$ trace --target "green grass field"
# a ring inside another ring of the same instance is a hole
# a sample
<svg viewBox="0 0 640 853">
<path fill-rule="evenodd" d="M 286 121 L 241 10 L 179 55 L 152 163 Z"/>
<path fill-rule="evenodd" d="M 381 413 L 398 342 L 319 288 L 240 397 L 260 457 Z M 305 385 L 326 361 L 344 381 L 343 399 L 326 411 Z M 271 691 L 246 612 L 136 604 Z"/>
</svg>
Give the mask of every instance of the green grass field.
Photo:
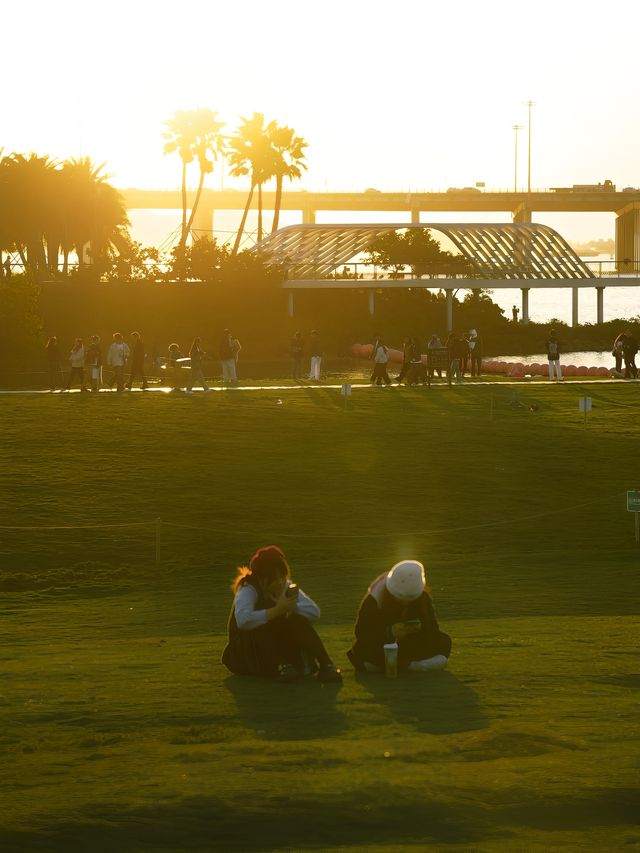
<svg viewBox="0 0 640 853">
<path fill-rule="evenodd" d="M 631 850 L 640 848 L 638 661 L 640 554 L 624 492 L 640 486 L 637 385 L 473 386 L 449 389 L 366 389 L 356 392 L 347 411 L 337 390 L 312 389 L 195 395 L 76 395 L 2 398 L 1 417 L 0 644 L 0 848 L 4 851 L 403 851 L 429 849 L 455 851 Z M 346 676 L 341 689 L 310 682 L 287 686 L 230 677 L 220 663 L 234 571 L 258 546 L 274 542 L 287 551 L 296 579 L 324 610 L 318 629 Z M 370 581 L 402 556 L 423 559 L 442 629 L 455 641 L 448 671 L 430 676 L 355 676 L 346 659 L 356 608 Z M 577 402 L 583 392 L 594 398 L 586 427 Z"/>
</svg>

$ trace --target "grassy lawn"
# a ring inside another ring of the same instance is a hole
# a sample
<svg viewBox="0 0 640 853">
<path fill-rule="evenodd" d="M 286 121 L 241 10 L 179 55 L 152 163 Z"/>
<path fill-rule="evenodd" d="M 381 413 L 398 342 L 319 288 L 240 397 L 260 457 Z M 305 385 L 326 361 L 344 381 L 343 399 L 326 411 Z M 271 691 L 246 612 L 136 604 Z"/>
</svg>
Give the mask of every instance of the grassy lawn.
<svg viewBox="0 0 640 853">
<path fill-rule="evenodd" d="M 638 386 L 564 384 L 437 389 L 361 389 L 345 411 L 338 391 L 315 389 L 198 395 L 74 395 L 1 399 L 0 565 L 0 848 L 4 851 L 259 851 L 285 850 L 398 851 L 622 850 L 640 848 L 638 661 L 640 556 L 624 492 L 638 486 Z M 346 675 L 341 689 L 310 682 L 286 686 L 231 677 L 220 664 L 234 571 L 260 545 L 273 542 L 285 548 L 299 583 L 324 609 L 318 630 Z M 357 606 L 370 581 L 402 556 L 424 560 L 440 623 L 455 641 L 448 671 L 430 676 L 356 676 L 345 659 Z M 594 399 L 586 427 L 577 403 L 582 392 Z"/>
</svg>

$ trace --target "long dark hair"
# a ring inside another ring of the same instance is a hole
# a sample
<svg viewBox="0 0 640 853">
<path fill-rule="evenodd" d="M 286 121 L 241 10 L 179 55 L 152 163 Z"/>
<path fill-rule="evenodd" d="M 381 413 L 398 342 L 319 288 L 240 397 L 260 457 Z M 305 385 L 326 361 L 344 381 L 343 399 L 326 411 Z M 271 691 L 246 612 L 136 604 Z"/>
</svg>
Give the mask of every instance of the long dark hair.
<svg viewBox="0 0 640 853">
<path fill-rule="evenodd" d="M 274 545 L 259 548 L 252 557 L 248 566 L 243 566 L 238 568 L 236 577 L 232 585 L 232 590 L 235 594 L 243 585 L 250 584 L 256 587 L 266 586 L 274 580 L 281 577 L 290 578 L 290 568 L 283 551 Z"/>
</svg>

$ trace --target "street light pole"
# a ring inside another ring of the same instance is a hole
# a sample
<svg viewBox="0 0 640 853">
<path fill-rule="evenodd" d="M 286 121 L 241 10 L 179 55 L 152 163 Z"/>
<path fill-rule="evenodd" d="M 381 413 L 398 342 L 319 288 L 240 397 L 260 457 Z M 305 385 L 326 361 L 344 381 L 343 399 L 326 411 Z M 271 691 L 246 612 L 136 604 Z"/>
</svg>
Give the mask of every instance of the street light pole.
<svg viewBox="0 0 640 853">
<path fill-rule="evenodd" d="M 527 190 L 530 194 L 531 190 L 531 111 L 533 106 L 535 106 L 535 102 L 528 100 L 525 105 L 528 107 L 528 188 Z"/>
<path fill-rule="evenodd" d="M 518 131 L 524 128 L 518 124 L 511 126 L 515 133 L 515 142 L 514 165 L 514 192 L 517 192 L 517 177 L 518 155 Z"/>
</svg>

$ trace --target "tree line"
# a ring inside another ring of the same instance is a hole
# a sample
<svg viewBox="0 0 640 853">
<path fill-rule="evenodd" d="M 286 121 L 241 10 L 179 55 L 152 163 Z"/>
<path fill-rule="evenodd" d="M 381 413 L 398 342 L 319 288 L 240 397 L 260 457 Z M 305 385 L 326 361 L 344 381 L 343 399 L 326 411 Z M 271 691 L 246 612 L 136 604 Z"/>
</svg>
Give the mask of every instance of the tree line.
<svg viewBox="0 0 640 853">
<path fill-rule="evenodd" d="M 235 267 L 253 263 L 245 258 L 241 263 L 239 252 L 249 210 L 256 192 L 258 199 L 258 241 L 264 236 L 262 189 L 265 182 L 276 180 L 276 204 L 271 229 L 277 231 L 284 180 L 301 178 L 307 142 L 290 127 L 266 120 L 261 112 L 242 119 L 236 131 L 225 135 L 224 125 L 213 110 L 178 111 L 165 123 L 164 150 L 166 154 L 178 153 L 181 161 L 182 220 L 179 240 L 168 263 L 161 264 L 158 250 L 132 242 L 129 231 L 130 223 L 122 195 L 110 184 L 104 163 L 97 165 L 88 156 L 58 161 L 47 155 L 0 152 L 0 264 L 3 251 L 18 256 L 21 265 L 36 282 L 75 273 L 96 279 L 198 278 L 211 281 L 227 263 Z M 220 246 L 213 240 L 188 242 L 207 174 L 212 174 L 216 160 L 226 159 L 229 175 L 250 177 L 250 186 L 242 219 L 232 246 Z M 193 163 L 198 167 L 198 186 L 190 206 L 187 191 L 188 170 Z M 78 256 L 72 270 L 70 254 Z M 196 248 L 199 242 L 213 244 Z"/>
</svg>

